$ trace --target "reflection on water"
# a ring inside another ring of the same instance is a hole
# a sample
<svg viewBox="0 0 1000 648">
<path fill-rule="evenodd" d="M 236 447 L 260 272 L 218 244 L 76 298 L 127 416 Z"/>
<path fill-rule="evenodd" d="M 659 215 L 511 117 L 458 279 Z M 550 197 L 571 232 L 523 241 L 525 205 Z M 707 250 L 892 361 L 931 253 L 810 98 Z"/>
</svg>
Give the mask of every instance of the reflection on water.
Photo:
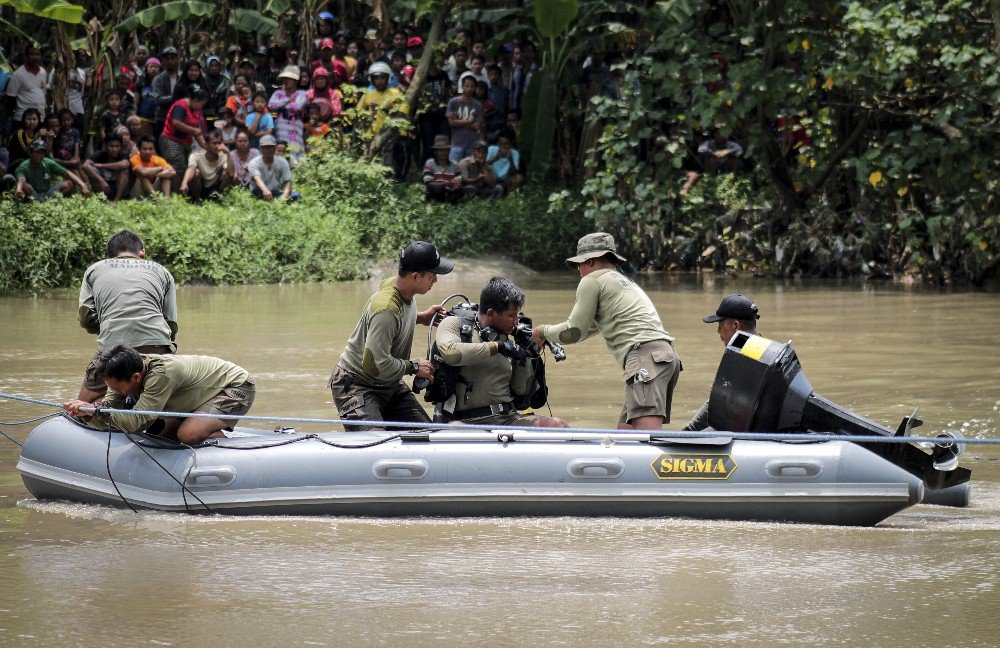
<svg viewBox="0 0 1000 648">
<path fill-rule="evenodd" d="M 965 464 L 974 470 L 973 504 L 968 510 L 918 505 L 872 529 L 680 520 L 502 519 L 419 520 L 332 518 L 223 518 L 120 511 L 103 507 L 33 502 L 13 469 L 17 448 L 0 438 L 0 645 L 423 645 L 487 643 L 495 645 L 586 645 L 831 643 L 849 645 L 996 645 L 1000 578 L 1000 449 L 971 447 Z M 777 340 L 792 340 L 807 376 L 820 394 L 890 427 L 919 404 L 926 432 L 959 427 L 969 436 L 997 436 L 1000 371 L 994 342 L 1000 295 L 876 286 L 718 281 L 666 277 L 643 279 L 677 345 L 685 366 L 674 400 L 674 425 L 682 425 L 707 394 L 722 347 L 712 326 L 700 323 L 726 292 L 749 292 L 761 307 L 761 332 Z M 255 414 L 334 415 L 324 383 L 373 283 L 348 284 L 222 288 L 181 288 L 181 352 L 217 354 L 249 368 L 259 379 Z M 94 341 L 75 325 L 75 294 L 44 299 L 0 298 L 0 389 L 58 401 L 74 395 Z M 568 348 L 569 360 L 550 367 L 553 413 L 583 426 L 611 425 L 617 418 L 621 377 L 599 338 Z M 526 311 L 538 322 L 553 322 L 568 315 L 576 280 L 571 274 L 516 276 L 529 293 Z M 492 269 L 461 268 L 436 286 L 431 298 L 460 290 L 474 296 Z M 36 407 L 0 402 L 0 421 L 42 414 Z M 22 439 L 28 431 L 4 428 Z"/>
</svg>

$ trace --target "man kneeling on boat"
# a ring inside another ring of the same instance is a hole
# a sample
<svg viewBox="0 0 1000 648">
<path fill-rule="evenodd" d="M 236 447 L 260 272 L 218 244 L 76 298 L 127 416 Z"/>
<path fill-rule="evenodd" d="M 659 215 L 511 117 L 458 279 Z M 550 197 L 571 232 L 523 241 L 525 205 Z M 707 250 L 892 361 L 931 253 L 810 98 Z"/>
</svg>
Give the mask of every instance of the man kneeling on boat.
<svg viewBox="0 0 1000 648">
<path fill-rule="evenodd" d="M 482 289 L 477 315 L 473 316 L 471 309 L 467 318 L 451 315 L 442 320 L 437 333 L 437 347 L 442 360 L 459 374 L 455 382 L 454 411 L 449 413 L 449 418 L 470 424 L 543 427 L 568 427 L 566 422 L 558 418 L 519 413 L 515 398 L 529 396 L 535 381 L 535 361 L 510 338 L 518 321 L 525 298 L 524 292 L 505 277 L 493 277 Z"/>
<path fill-rule="evenodd" d="M 255 384 L 250 374 L 238 365 L 215 357 L 188 355 L 143 355 L 127 345 L 117 345 L 99 354 L 97 361 L 99 371 L 104 377 L 110 391 L 101 408 L 212 414 L 241 416 L 248 412 L 255 398 Z M 194 418 L 166 418 L 161 435 L 192 446 L 208 439 L 224 437 L 223 430 L 232 430 L 237 421 L 198 417 Z M 148 429 L 158 418 L 153 415 L 99 412 L 94 414 L 81 411 L 80 407 L 93 407 L 90 402 L 73 400 L 63 404 L 66 410 L 89 425 L 103 429 L 111 428 L 133 433 Z"/>
</svg>

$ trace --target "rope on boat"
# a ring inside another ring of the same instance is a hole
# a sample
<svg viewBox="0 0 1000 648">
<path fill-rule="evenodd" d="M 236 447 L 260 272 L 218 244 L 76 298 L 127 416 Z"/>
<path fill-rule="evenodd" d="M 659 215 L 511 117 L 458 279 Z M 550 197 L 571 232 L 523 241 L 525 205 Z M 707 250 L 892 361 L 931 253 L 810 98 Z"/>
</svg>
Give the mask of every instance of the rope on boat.
<svg viewBox="0 0 1000 648">
<path fill-rule="evenodd" d="M 935 444 L 945 442 L 948 438 L 907 436 L 851 435 L 820 433 L 741 432 L 706 430 L 699 431 L 665 430 L 653 433 L 628 432 L 619 429 L 597 428 L 546 428 L 547 432 L 540 432 L 544 428 L 486 425 L 489 431 L 499 433 L 498 440 L 515 440 L 514 432 L 533 432 L 538 440 L 543 434 L 555 441 L 558 435 L 564 440 L 600 440 L 600 434 L 618 440 L 649 440 L 650 436 L 683 439 L 726 438 L 746 440 L 799 441 L 805 442 L 844 441 L 856 443 L 887 443 L 892 444 L 925 443 Z M 223 420 L 281 423 L 286 422 L 378 428 L 395 428 L 403 431 L 423 432 L 433 437 L 436 432 L 450 432 L 464 430 L 483 431 L 485 426 L 464 424 L 438 424 L 419 422 L 374 421 L 325 418 L 237 415 L 230 415 L 196 412 L 190 413 L 148 410 L 132 410 L 82 407 L 83 411 L 169 418 L 209 418 Z M 36 399 L 0 392 L 0 398 L 62 409 L 61 403 Z M 959 443 L 973 445 L 1000 445 L 1000 438 L 970 438 L 962 437 L 953 440 Z M 332 442 L 315 435 L 306 435 L 287 442 L 292 443 L 301 438 L 311 438 L 336 447 L 368 447 L 369 444 L 346 446 Z M 374 445 L 399 438 L 397 434 L 371 443 Z"/>
</svg>

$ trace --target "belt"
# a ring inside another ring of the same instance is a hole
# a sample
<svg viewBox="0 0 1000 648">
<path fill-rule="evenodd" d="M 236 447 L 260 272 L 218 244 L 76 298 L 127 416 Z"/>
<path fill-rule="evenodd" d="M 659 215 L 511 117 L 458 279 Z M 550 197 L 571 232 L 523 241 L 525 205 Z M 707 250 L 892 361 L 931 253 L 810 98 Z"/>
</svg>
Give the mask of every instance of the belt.
<svg viewBox="0 0 1000 648">
<path fill-rule="evenodd" d="M 500 415 L 512 413 L 515 409 L 513 403 L 501 403 L 460 411 L 456 411 L 453 416 L 460 419 L 471 419 L 494 415 Z"/>
</svg>

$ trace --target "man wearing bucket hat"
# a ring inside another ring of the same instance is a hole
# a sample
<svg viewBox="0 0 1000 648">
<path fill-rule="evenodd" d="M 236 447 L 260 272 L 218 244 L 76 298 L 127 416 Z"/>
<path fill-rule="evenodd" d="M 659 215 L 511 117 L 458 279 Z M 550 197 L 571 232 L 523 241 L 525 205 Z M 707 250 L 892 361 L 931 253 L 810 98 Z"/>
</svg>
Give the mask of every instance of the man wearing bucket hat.
<svg viewBox="0 0 1000 648">
<path fill-rule="evenodd" d="M 539 345 L 545 340 L 567 345 L 587 339 L 594 327 L 603 335 L 609 350 L 624 371 L 625 401 L 618 424 L 618 428 L 661 429 L 663 422 L 669 422 L 672 396 L 681 368 L 681 362 L 673 347 L 673 338 L 666 331 L 652 302 L 643 290 L 618 270 L 617 265 L 627 261 L 617 253 L 614 238 L 608 233 L 592 233 L 579 239 L 576 255 L 566 261 L 576 266 L 581 276 L 574 307 L 567 321 L 554 325 L 538 325 L 531 335 Z"/>
<path fill-rule="evenodd" d="M 717 331 L 723 344 L 727 346 L 737 331 L 743 331 L 752 335 L 757 335 L 756 322 L 759 317 L 757 305 L 747 297 L 740 294 L 731 294 L 724 298 L 714 314 L 702 318 L 705 323 L 717 323 Z M 685 426 L 682 430 L 691 431 L 705 430 L 708 426 L 709 401 L 707 400 L 694 416 Z"/>
<path fill-rule="evenodd" d="M 434 157 L 427 160 L 423 170 L 423 181 L 425 188 L 425 199 L 434 200 L 455 203 L 459 202 L 463 196 L 461 170 L 449 160 L 450 142 L 447 135 L 440 134 L 435 136 L 432 148 Z"/>
<path fill-rule="evenodd" d="M 417 312 L 414 297 L 430 291 L 439 276 L 453 271 L 454 264 L 442 256 L 433 245 L 425 241 L 415 241 L 400 251 L 398 275 L 384 280 L 366 304 L 360 319 L 328 381 L 336 407 L 343 420 L 430 422 L 429 418 L 414 394 L 401 378 L 406 375 L 432 380 L 434 371 L 429 360 L 410 359 L 415 324 L 429 325 L 433 316 L 447 314 L 441 306 L 436 304 L 423 311 Z M 344 426 L 349 430 L 366 430 L 359 426 Z"/>
</svg>

